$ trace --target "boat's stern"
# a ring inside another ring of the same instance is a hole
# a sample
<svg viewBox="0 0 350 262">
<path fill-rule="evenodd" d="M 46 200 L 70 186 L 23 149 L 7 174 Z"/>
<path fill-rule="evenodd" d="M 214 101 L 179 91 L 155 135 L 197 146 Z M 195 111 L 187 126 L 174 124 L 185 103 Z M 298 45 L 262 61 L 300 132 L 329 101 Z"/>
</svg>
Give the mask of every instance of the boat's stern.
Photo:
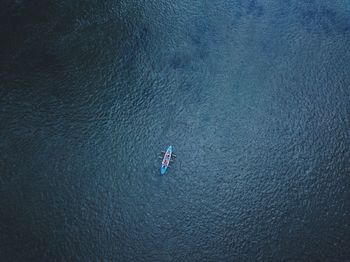
<svg viewBox="0 0 350 262">
<path fill-rule="evenodd" d="M 167 166 L 163 165 L 162 165 L 160 169 L 161 176 L 162 175 L 164 175 L 167 169 Z"/>
</svg>

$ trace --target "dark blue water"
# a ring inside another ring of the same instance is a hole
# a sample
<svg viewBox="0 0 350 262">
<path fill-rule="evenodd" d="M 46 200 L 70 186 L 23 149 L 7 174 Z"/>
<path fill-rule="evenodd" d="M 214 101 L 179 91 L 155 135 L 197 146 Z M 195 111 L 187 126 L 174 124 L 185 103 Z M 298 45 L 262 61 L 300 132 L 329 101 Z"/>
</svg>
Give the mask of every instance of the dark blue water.
<svg viewBox="0 0 350 262">
<path fill-rule="evenodd" d="M 67 1 L 5 1 L 0 5 L 0 256 L 3 261 L 350 261 L 350 1 L 265 1 L 259 0 L 189 1 Z M 171 144 L 176 148 L 177 160 L 166 176 L 159 176 L 159 152 Z"/>
</svg>

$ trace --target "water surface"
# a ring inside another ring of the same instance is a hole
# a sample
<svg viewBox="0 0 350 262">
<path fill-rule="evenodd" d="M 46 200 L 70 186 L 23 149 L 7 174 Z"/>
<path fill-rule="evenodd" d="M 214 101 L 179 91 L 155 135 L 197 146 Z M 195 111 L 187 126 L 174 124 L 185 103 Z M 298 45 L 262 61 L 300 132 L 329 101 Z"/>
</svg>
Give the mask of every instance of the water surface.
<svg viewBox="0 0 350 262">
<path fill-rule="evenodd" d="M 350 259 L 349 159 L 350 95 L 350 3 L 346 1 L 188 1 L 58 1 L 32 1 L 5 1 L 0 8 L 0 31 L 3 39 L 0 43 L 0 207 L 0 256 L 7 261 L 232 261 L 346 261 Z M 176 148 L 177 160 L 166 176 L 159 176 L 160 159 L 157 154 L 171 144 Z"/>
</svg>

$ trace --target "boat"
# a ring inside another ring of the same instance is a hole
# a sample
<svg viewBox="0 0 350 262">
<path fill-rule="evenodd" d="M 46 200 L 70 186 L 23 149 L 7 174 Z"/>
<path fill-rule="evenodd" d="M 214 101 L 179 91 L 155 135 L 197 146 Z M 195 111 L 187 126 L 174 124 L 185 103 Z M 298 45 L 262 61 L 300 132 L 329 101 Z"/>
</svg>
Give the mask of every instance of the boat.
<svg viewBox="0 0 350 262">
<path fill-rule="evenodd" d="M 161 175 L 164 175 L 166 172 L 168 168 L 170 163 L 172 160 L 171 158 L 176 156 L 173 153 L 173 147 L 171 146 L 169 146 L 165 152 L 163 150 L 164 155 L 161 166 L 160 171 Z"/>
</svg>

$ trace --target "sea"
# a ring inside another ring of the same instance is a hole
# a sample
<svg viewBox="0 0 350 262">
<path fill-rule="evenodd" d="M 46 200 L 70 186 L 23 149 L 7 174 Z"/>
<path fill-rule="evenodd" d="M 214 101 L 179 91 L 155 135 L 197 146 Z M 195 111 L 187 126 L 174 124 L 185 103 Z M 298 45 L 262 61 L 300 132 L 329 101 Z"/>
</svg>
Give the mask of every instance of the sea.
<svg viewBox="0 0 350 262">
<path fill-rule="evenodd" d="M 350 0 L 300 0 L 104 0 L 1 0 L 0 8 L 0 261 L 215 261 L 350 261 Z M 171 144 L 177 157 L 165 175 L 160 175 L 161 154 Z"/>
</svg>

